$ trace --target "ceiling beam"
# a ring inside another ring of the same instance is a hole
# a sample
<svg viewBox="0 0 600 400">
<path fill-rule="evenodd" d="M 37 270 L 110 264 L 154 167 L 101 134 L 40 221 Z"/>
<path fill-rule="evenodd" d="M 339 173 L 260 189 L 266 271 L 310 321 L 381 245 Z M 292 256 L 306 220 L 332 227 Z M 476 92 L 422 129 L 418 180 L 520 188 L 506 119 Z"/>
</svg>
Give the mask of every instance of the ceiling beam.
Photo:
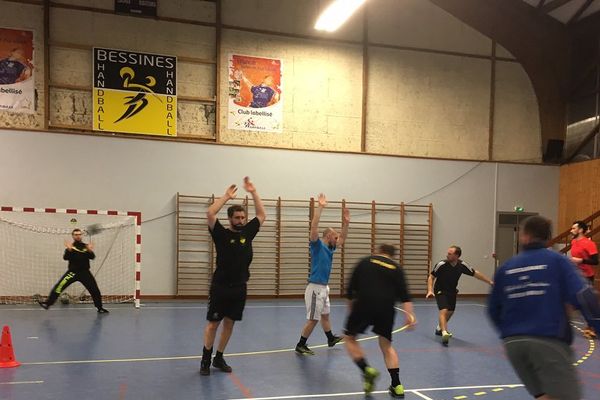
<svg viewBox="0 0 600 400">
<path fill-rule="evenodd" d="M 569 27 L 569 31 L 572 36 L 577 36 L 596 35 L 600 34 L 600 11 L 597 11 L 580 19 L 577 23 Z"/>
<path fill-rule="evenodd" d="M 567 122 L 566 115 L 570 80 L 569 79 L 569 39 L 567 28 L 561 23 L 537 10 L 521 0 L 429 0 L 434 4 L 501 45 L 514 55 L 529 77 L 538 101 L 538 112 L 540 123 L 540 131 L 543 149 L 550 139 L 565 140 Z"/>
<path fill-rule="evenodd" d="M 593 2 L 595 0 L 586 0 L 586 1 L 576 12 L 569 20 L 566 25 L 571 25 L 576 22 L 578 21 L 581 16 L 590 6 Z"/>
<path fill-rule="evenodd" d="M 574 0 L 553 0 L 549 2 L 542 6 L 542 10 L 543 12 L 548 13 L 565 5 Z"/>
</svg>

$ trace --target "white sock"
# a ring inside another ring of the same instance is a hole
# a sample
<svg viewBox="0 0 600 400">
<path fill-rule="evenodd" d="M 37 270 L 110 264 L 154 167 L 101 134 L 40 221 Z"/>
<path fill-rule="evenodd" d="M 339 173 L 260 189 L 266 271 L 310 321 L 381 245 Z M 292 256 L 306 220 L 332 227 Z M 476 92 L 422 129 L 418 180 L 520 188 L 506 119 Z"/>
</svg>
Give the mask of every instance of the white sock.
<svg viewBox="0 0 600 400">
<path fill-rule="evenodd" d="M 438 324 L 436 328 L 436 330 L 440 331 L 441 329 L 440 325 Z"/>
</svg>

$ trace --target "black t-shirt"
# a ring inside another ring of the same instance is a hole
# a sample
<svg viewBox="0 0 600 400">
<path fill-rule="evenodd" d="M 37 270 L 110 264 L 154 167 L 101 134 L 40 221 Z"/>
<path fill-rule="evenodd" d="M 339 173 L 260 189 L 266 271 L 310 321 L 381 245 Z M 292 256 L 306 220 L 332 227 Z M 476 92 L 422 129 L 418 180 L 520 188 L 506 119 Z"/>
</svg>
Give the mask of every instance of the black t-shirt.
<svg viewBox="0 0 600 400">
<path fill-rule="evenodd" d="M 472 276 L 475 274 L 475 270 L 469 266 L 463 261 L 461 260 L 454 266 L 446 260 L 443 260 L 436 264 L 430 274 L 436 278 L 434 286 L 434 293 L 442 292 L 447 293 L 456 293 L 458 292 L 457 288 L 459 280 L 462 274 Z"/>
<path fill-rule="evenodd" d="M 213 229 L 209 230 L 214 241 L 217 253 L 216 264 L 217 266 L 213 278 L 214 282 L 227 285 L 234 285 L 246 283 L 250 277 L 249 268 L 253 258 L 252 241 L 260 229 L 260 221 L 255 217 L 250 221 L 238 232 L 232 231 L 223 227 L 219 220 L 216 221 Z"/>
<path fill-rule="evenodd" d="M 90 269 L 90 263 L 89 261 L 95 258 L 94 252 L 88 249 L 86 244 L 82 242 L 73 242 L 71 250 L 65 249 L 63 259 L 68 261 L 68 270 L 74 272 L 81 272 Z"/>
<path fill-rule="evenodd" d="M 361 302 L 367 302 L 376 306 L 392 305 L 398 300 L 402 302 L 406 302 L 410 301 L 410 295 L 406 283 L 405 275 L 400 265 L 387 257 L 379 256 L 371 256 L 363 259 L 358 263 L 353 272 L 347 290 L 346 295 L 348 299 L 355 299 Z"/>
</svg>

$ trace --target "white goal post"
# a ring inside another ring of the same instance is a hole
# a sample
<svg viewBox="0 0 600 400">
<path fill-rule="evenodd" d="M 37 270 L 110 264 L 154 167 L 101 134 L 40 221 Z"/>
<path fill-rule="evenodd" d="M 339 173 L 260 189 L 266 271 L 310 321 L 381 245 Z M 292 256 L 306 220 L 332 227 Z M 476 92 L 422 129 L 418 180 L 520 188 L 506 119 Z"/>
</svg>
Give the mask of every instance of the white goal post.
<svg viewBox="0 0 600 400">
<path fill-rule="evenodd" d="M 133 302 L 136 308 L 140 306 L 141 231 L 141 213 L 132 211 L 94 210 L 0 206 L 0 303 L 7 304 L 33 303 L 37 300 L 46 298 L 53 286 L 67 270 L 67 262 L 63 260 L 64 242 L 71 239 L 71 231 L 77 227 L 83 231 L 83 242 L 94 244 L 95 259 L 91 261 L 91 272 L 96 278 L 104 303 L 116 303 Z M 74 283 L 61 296 L 62 302 L 91 302 L 89 294 L 80 283 Z"/>
</svg>

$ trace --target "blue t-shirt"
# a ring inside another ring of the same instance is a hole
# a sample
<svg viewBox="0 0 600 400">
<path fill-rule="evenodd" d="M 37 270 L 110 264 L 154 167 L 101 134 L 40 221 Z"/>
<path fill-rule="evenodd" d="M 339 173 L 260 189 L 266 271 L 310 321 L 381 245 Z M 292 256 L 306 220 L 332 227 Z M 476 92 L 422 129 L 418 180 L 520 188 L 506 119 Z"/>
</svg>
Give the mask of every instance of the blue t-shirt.
<svg viewBox="0 0 600 400">
<path fill-rule="evenodd" d="M 263 108 L 268 106 L 268 104 L 274 96 L 275 92 L 273 89 L 267 86 L 252 86 L 251 90 L 253 97 L 253 99 L 249 107 L 256 108 Z"/>
<path fill-rule="evenodd" d="M 326 285 L 328 284 L 329 278 L 331 272 L 333 259 L 333 255 L 336 249 L 335 247 L 331 248 L 324 243 L 320 238 L 315 241 L 310 241 L 311 267 L 308 282 Z"/>
<path fill-rule="evenodd" d="M 22 74 L 23 70 L 25 70 L 25 65 L 20 62 L 16 60 L 11 60 L 7 58 L 0 61 L 0 84 L 14 84 Z"/>
<path fill-rule="evenodd" d="M 520 335 L 548 337 L 557 339 L 570 344 L 573 339 L 565 304 L 570 304 L 581 310 L 589 323 L 599 329 L 600 325 L 599 304 L 592 290 L 578 273 L 575 266 L 564 256 L 546 248 L 544 244 L 533 244 L 528 246 L 520 253 L 506 262 L 495 274 L 494 285 L 488 300 L 488 313 L 503 338 Z"/>
</svg>

